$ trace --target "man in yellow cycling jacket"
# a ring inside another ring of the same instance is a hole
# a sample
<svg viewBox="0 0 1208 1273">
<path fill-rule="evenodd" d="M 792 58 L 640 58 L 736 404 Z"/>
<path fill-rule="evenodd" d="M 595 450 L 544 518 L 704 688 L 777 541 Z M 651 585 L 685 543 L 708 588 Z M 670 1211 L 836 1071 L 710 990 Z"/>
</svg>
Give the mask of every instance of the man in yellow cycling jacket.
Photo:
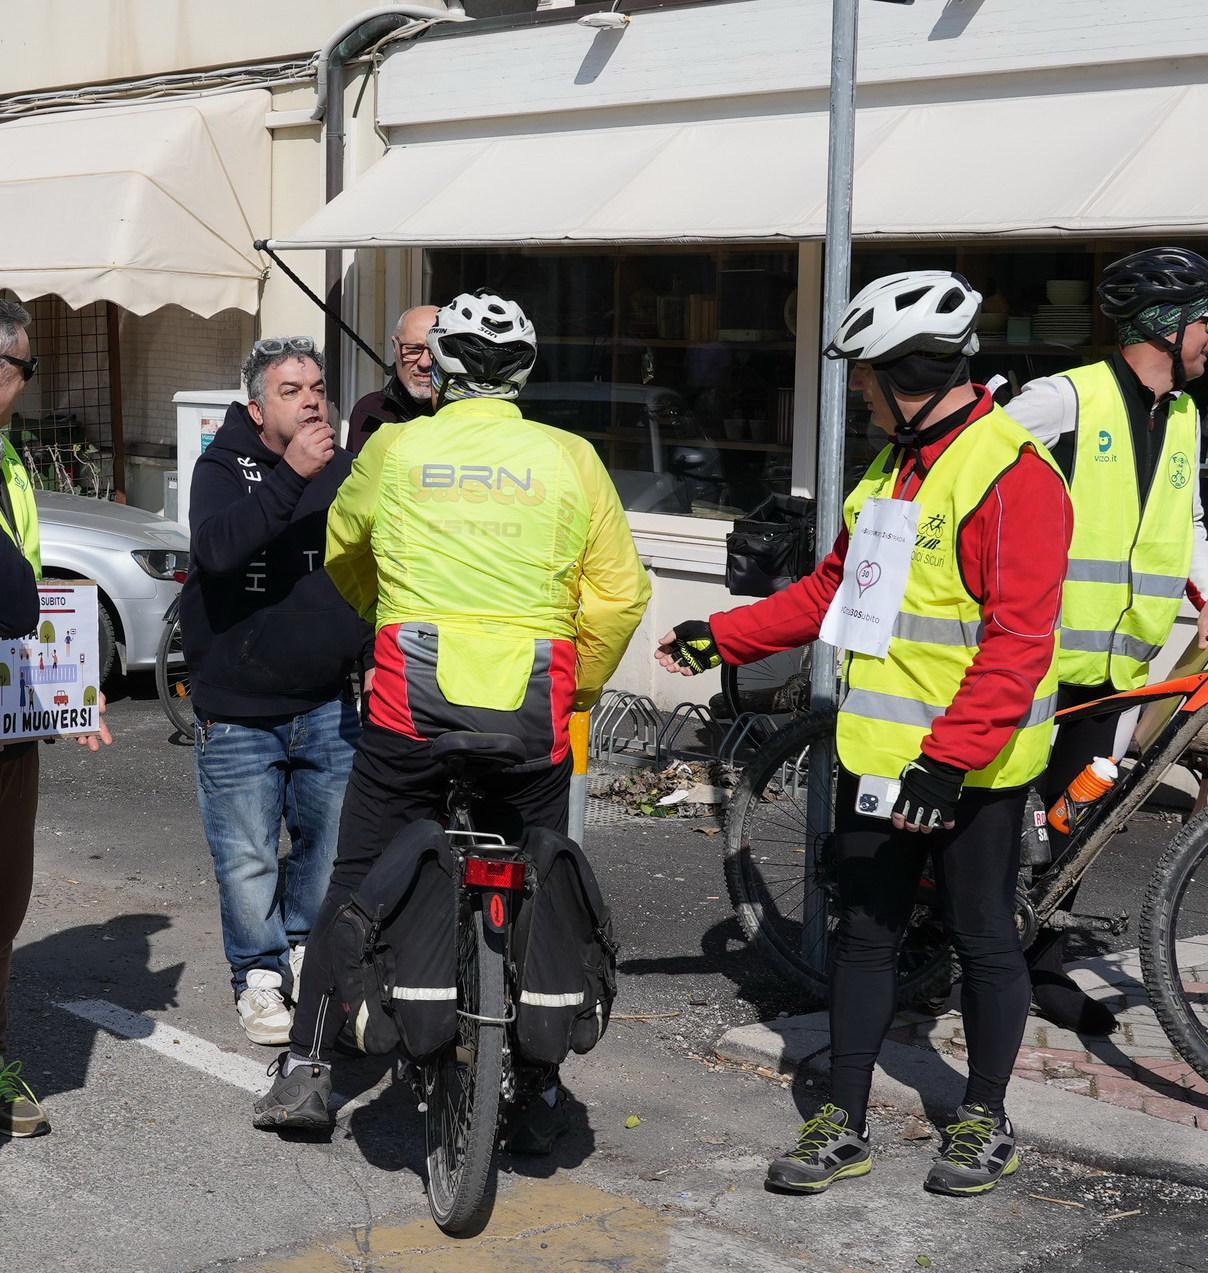
<svg viewBox="0 0 1208 1273">
<path fill-rule="evenodd" d="M 1058 708 L 1068 708 L 1147 683 L 1149 665 L 1169 637 L 1189 580 L 1200 594 L 1208 595 L 1208 543 L 1199 493 L 1200 433 L 1197 408 L 1184 387 L 1203 374 L 1208 356 L 1208 260 L 1187 248 L 1157 247 L 1133 253 L 1106 266 L 1098 290 L 1102 312 L 1118 324 L 1118 347 L 1107 360 L 1030 382 L 1006 411 L 1047 446 L 1069 482 L 1074 509 L 1074 533 L 1063 597 Z M 1041 1012 L 1057 1024 L 1083 1033 L 1108 1034 L 1116 1025 L 1111 1011 L 1085 994 L 1064 972 L 1065 929 L 1043 931 L 1028 952 L 1035 1000 Z M 1120 757 L 1127 748 L 1138 714 L 1087 718 L 1060 725 L 1046 773 L 1038 785 L 1049 807 L 1095 755 Z M 1208 645 L 1208 606 L 1199 612 L 1200 645 Z M 1072 910 L 1076 890 L 1062 901 Z M 1064 838 L 1051 831 L 1056 851 Z"/>
<path fill-rule="evenodd" d="M 525 824 L 566 831 L 571 764 L 568 731 L 571 710 L 591 707 L 617 666 L 647 605 L 650 589 L 616 491 L 589 441 L 525 419 L 514 402 L 537 356 L 534 328 L 517 304 L 482 291 L 461 295 L 441 310 L 428 338 L 433 360 L 433 417 L 380 428 L 367 443 L 329 513 L 326 567 L 341 594 L 376 627 L 376 665 L 364 731 L 348 788 L 331 886 L 307 948 L 289 1053 L 281 1055 L 275 1087 L 256 1104 L 255 1124 L 267 1128 L 329 1127 L 330 1054 L 344 1019 L 334 998 L 326 931 L 333 917 L 402 824 L 441 812 L 447 779 L 430 757 L 432 740 L 455 729 L 513 734 L 526 744 L 525 762 L 483 781 L 486 808 L 475 810 L 478 828 L 512 838 Z M 555 1074 L 522 1088 L 509 1140 L 513 1152 L 547 1153 L 565 1120 Z"/>
</svg>

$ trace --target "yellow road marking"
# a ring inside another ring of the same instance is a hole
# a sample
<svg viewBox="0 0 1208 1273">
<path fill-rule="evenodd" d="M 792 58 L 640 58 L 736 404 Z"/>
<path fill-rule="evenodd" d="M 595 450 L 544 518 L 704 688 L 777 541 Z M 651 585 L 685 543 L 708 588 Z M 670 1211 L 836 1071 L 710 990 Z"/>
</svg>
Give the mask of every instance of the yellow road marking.
<svg viewBox="0 0 1208 1273">
<path fill-rule="evenodd" d="M 498 1197 L 482 1234 L 471 1238 L 447 1238 L 428 1216 L 401 1226 L 375 1226 L 366 1234 L 358 1230 L 357 1237 L 321 1242 L 293 1256 L 243 1268 L 260 1273 L 345 1273 L 372 1269 L 374 1273 L 506 1273 L 575 1268 L 624 1269 L 626 1273 L 664 1273 L 669 1245 L 669 1222 L 655 1211 L 635 1201 L 574 1182 L 522 1180 Z"/>
</svg>

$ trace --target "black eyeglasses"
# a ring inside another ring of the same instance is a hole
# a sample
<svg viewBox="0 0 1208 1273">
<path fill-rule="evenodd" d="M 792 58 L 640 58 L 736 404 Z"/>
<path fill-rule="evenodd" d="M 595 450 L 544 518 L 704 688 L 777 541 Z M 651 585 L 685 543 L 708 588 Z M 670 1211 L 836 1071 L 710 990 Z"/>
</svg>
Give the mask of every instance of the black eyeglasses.
<svg viewBox="0 0 1208 1273">
<path fill-rule="evenodd" d="M 429 352 L 429 347 L 426 343 L 410 344 L 403 344 L 394 336 L 394 343 L 401 359 L 406 362 L 418 361 L 425 353 Z"/>
<path fill-rule="evenodd" d="M 315 341 L 310 337 L 301 337 L 271 338 L 257 340 L 253 346 L 253 353 L 266 355 L 270 357 L 289 352 L 306 355 L 313 355 L 316 349 Z"/>
<path fill-rule="evenodd" d="M 7 362 L 21 370 L 23 380 L 27 382 L 32 379 L 38 368 L 38 357 L 33 357 L 25 360 L 10 354 L 0 354 L 0 361 Z"/>
</svg>

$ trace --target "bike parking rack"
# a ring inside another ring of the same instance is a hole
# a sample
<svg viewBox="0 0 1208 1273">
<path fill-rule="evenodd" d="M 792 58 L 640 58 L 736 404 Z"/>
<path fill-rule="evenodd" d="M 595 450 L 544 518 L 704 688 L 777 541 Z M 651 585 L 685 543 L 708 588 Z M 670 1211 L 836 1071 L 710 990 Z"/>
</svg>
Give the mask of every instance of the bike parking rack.
<svg viewBox="0 0 1208 1273">
<path fill-rule="evenodd" d="M 719 729 L 719 723 L 707 705 L 686 701 L 677 704 L 665 722 L 656 740 L 656 765 L 670 759 L 674 743 L 686 725 L 695 718 L 704 728 L 707 738 L 715 738 Z M 685 750 L 677 754 L 682 757 L 697 759 L 705 762 L 714 760 L 717 754 L 711 750 Z"/>
<path fill-rule="evenodd" d="M 589 740 L 589 755 L 598 759 L 603 756 L 603 740 L 605 731 L 617 714 L 622 711 L 627 700 L 633 696 L 627 692 L 607 689 L 602 695 L 592 713 Z"/>
<path fill-rule="evenodd" d="M 597 724 L 593 725 L 593 738 L 589 747 L 597 758 L 614 760 L 619 752 L 635 750 L 652 758 L 657 765 L 659 757 L 659 736 L 663 726 L 662 718 L 652 699 L 647 696 L 620 692 L 616 699 L 610 702 Z M 632 731 L 628 734 L 621 733 L 627 722 Z"/>
<path fill-rule="evenodd" d="M 722 740 L 718 750 L 718 759 L 721 764 L 735 768 L 739 767 L 739 753 L 742 746 L 758 747 L 776 732 L 776 724 L 770 716 L 764 713 L 744 712 L 737 717 Z"/>
</svg>

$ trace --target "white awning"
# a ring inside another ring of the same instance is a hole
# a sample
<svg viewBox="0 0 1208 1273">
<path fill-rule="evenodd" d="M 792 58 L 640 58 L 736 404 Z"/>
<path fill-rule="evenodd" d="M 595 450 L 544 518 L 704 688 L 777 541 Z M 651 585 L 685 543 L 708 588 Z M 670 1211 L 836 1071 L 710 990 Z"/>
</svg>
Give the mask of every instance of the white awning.
<svg viewBox="0 0 1208 1273">
<path fill-rule="evenodd" d="M 361 179 L 287 238 L 272 245 L 285 248 L 807 239 L 824 237 L 828 120 L 824 110 L 635 123 L 419 142 L 395 146 Z M 1208 87 L 1186 86 L 952 100 L 861 109 L 857 129 L 853 230 L 859 236 L 888 238 L 1076 234 L 1208 233 L 1208 169 L 1187 162 L 1187 138 L 1196 136 L 1208 102 Z"/>
<path fill-rule="evenodd" d="M 229 307 L 256 312 L 264 264 L 251 243 L 268 225 L 270 180 L 269 135 L 264 125 L 270 94 L 256 90 L 149 105 L 136 104 L 14 120 L 0 124 L 0 285 L 24 299 L 55 293 L 74 308 L 99 300 L 110 300 L 139 315 L 173 303 L 205 317 Z"/>
</svg>

